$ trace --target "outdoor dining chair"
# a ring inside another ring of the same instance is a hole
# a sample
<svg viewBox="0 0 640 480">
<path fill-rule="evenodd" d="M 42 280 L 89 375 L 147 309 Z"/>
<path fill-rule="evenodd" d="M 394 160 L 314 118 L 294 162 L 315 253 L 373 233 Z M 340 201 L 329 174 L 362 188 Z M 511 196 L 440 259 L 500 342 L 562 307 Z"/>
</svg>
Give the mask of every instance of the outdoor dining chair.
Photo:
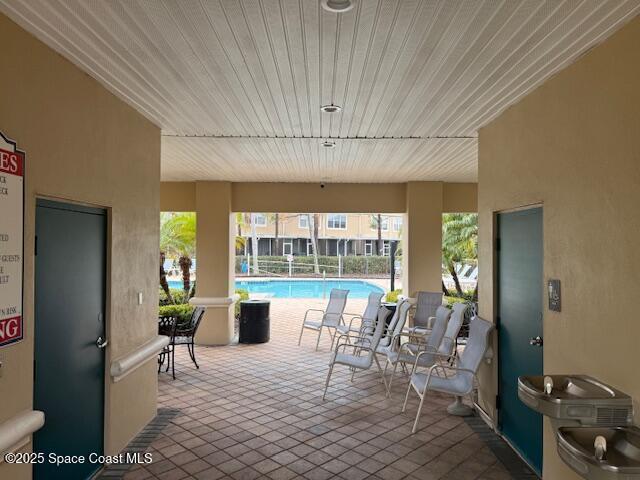
<svg viewBox="0 0 640 480">
<path fill-rule="evenodd" d="M 428 336 L 418 336 L 402 332 L 399 336 L 408 336 L 408 341 L 397 348 L 389 351 L 385 367 L 385 371 L 390 364 L 394 366 L 388 384 L 388 392 L 386 396 L 390 396 L 392 383 L 398 364 L 414 364 L 418 353 L 423 352 L 429 352 L 433 355 L 424 354 L 420 356 L 419 367 L 429 367 L 442 359 L 449 360 L 456 354 L 457 336 L 464 321 L 467 304 L 460 302 L 454 304 L 451 310 L 443 306 L 438 308 L 434 325 Z M 401 342 L 393 342 L 397 345 Z"/>
<path fill-rule="evenodd" d="M 326 380 L 322 399 L 325 399 L 326 394 L 334 367 L 337 364 L 345 365 L 351 369 L 352 373 L 351 379 L 353 379 L 356 370 L 369 370 L 375 361 L 379 372 L 382 376 L 383 383 L 385 382 L 381 367 L 376 356 L 376 349 L 386 327 L 386 320 L 389 314 L 388 310 L 384 308 L 379 308 L 378 313 L 378 317 L 373 332 L 369 335 L 364 335 L 344 334 L 339 336 L 336 346 L 329 363 L 329 369 Z M 350 353 L 345 352 L 349 349 Z"/>
<path fill-rule="evenodd" d="M 181 324 L 177 322 L 174 317 L 162 317 L 159 321 L 159 334 L 169 336 L 169 344 L 160 352 L 159 363 L 159 370 L 165 359 L 167 360 L 166 373 L 171 367 L 173 380 L 175 377 L 175 349 L 177 345 L 186 345 L 188 350 L 189 355 L 196 368 L 200 369 L 195 357 L 195 336 L 205 311 L 205 307 L 196 307 L 191 314 L 189 321 Z M 164 319 L 173 319 L 173 327 L 169 327 L 169 321 Z"/>
<path fill-rule="evenodd" d="M 402 409 L 405 413 L 410 391 L 413 387 L 420 399 L 419 405 L 412 431 L 415 434 L 424 399 L 428 391 L 434 391 L 453 395 L 459 397 L 463 397 L 472 393 L 478 369 L 489 345 L 489 335 L 493 327 L 491 323 L 479 317 L 475 317 L 470 324 L 469 338 L 464 350 L 457 358 L 453 366 L 446 363 L 437 363 L 429 367 L 426 372 L 419 372 L 421 355 L 434 355 L 429 352 L 422 352 L 418 354 L 412 370 L 409 384 Z"/>
<path fill-rule="evenodd" d="M 350 332 L 362 332 L 371 327 L 375 324 L 379 309 L 380 309 L 383 293 L 373 292 L 369 294 L 366 308 L 362 315 L 344 313 L 344 316 L 351 316 L 350 320 L 348 325 L 344 324 L 338 325 L 337 330 L 339 334 L 346 334 Z M 359 319 L 360 325 L 356 327 L 354 324 L 355 319 Z"/>
<path fill-rule="evenodd" d="M 308 309 L 305 313 L 299 337 L 298 345 L 300 345 L 303 333 L 305 329 L 313 330 L 318 332 L 316 344 L 316 351 L 318 348 L 320 339 L 323 328 L 327 328 L 332 337 L 331 349 L 333 349 L 337 327 L 344 324 L 343 315 L 349 290 L 339 289 L 331 289 L 330 296 L 328 304 L 325 310 L 317 309 Z M 308 315 L 313 312 L 321 314 L 321 320 L 311 320 Z"/>
</svg>

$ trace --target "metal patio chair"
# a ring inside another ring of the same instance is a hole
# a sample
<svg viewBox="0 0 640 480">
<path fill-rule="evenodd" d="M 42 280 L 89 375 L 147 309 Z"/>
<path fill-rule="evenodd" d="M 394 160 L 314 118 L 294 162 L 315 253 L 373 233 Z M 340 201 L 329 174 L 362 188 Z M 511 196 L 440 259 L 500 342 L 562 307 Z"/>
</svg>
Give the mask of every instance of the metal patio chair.
<svg viewBox="0 0 640 480">
<path fill-rule="evenodd" d="M 195 343 L 194 339 L 205 311 L 205 307 L 196 307 L 193 311 L 188 322 L 180 324 L 175 317 L 161 317 L 159 320 L 159 334 L 169 336 L 169 343 L 159 354 L 159 372 L 166 358 L 167 362 L 165 373 L 171 368 L 173 380 L 175 377 L 175 350 L 177 345 L 186 345 L 188 350 L 189 355 L 196 368 L 200 369 L 195 357 Z M 170 325 L 173 321 L 173 326 Z"/>
<path fill-rule="evenodd" d="M 352 332 L 351 334 L 343 334 L 339 336 L 336 346 L 329 363 L 329 369 L 322 398 L 324 401 L 332 373 L 335 365 L 340 364 L 349 367 L 352 372 L 351 380 L 353 381 L 354 374 L 358 370 L 369 370 L 375 361 L 375 363 L 386 388 L 386 382 L 382 373 L 382 369 L 376 355 L 376 350 L 386 328 L 386 320 L 389 314 L 388 310 L 384 308 L 379 308 L 378 313 L 378 317 L 375 323 L 375 327 L 366 327 L 375 329 L 370 334 L 356 335 Z M 349 349 L 350 353 L 345 352 Z"/>
<path fill-rule="evenodd" d="M 442 306 L 443 292 L 435 292 L 419 291 L 417 296 L 415 312 L 413 316 L 413 326 L 405 328 L 405 331 L 409 333 L 420 333 L 425 334 L 430 330 L 438 308 Z"/>
<path fill-rule="evenodd" d="M 475 317 L 470 324 L 469 338 L 464 350 L 456 359 L 454 365 L 450 365 L 445 362 L 432 365 L 426 372 L 419 372 L 420 355 L 438 355 L 437 353 L 423 352 L 418 354 L 412 370 L 409 384 L 402 409 L 405 413 L 410 391 L 413 387 L 420 399 L 419 405 L 412 431 L 415 434 L 424 399 L 428 391 L 434 391 L 453 395 L 459 397 L 471 394 L 474 388 L 477 371 L 489 345 L 489 334 L 493 328 L 493 324 L 479 317 Z"/>
<path fill-rule="evenodd" d="M 331 349 L 333 349 L 337 327 L 344 324 L 343 315 L 349 290 L 339 289 L 331 289 L 329 301 L 325 310 L 317 309 L 308 309 L 305 314 L 302 325 L 299 338 L 298 345 L 300 345 L 303 333 L 305 329 L 313 330 L 318 332 L 316 347 L 317 351 L 323 327 L 327 328 L 330 333 L 333 329 L 332 338 Z M 310 312 L 321 313 L 321 320 L 311 320 L 309 317 Z"/>
<path fill-rule="evenodd" d="M 342 318 L 351 316 L 350 320 L 348 325 L 344 324 L 338 325 L 337 330 L 339 334 L 348 334 L 351 332 L 362 332 L 368 328 L 375 325 L 377 316 L 381 305 L 381 301 L 384 294 L 382 293 L 373 292 L 369 294 L 366 308 L 362 315 L 345 313 Z M 354 326 L 354 320 L 359 319 L 360 323 L 358 327 Z"/>
<path fill-rule="evenodd" d="M 398 364 L 414 364 L 419 352 L 428 352 L 434 353 L 438 355 L 431 355 L 425 354 L 420 357 L 419 366 L 428 367 L 434 364 L 440 359 L 445 358 L 450 359 L 456 355 L 457 337 L 465 318 L 465 313 L 467 309 L 467 304 L 460 302 L 454 304 L 451 310 L 443 306 L 439 307 L 436 313 L 436 319 L 430 334 L 426 338 L 401 332 L 400 336 L 408 336 L 408 342 L 402 344 L 396 349 L 389 352 L 385 366 L 385 372 L 389 364 L 394 365 L 388 384 L 388 396 L 390 395 L 392 383 Z"/>
</svg>

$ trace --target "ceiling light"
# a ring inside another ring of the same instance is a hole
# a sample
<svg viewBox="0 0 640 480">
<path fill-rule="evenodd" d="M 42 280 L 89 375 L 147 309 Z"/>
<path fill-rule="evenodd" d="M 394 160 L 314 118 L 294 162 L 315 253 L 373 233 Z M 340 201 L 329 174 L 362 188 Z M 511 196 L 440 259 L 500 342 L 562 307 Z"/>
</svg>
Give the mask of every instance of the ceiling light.
<svg viewBox="0 0 640 480">
<path fill-rule="evenodd" d="M 321 4 L 324 9 L 330 12 L 337 13 L 343 13 L 348 11 L 352 9 L 354 5 L 353 0 L 321 0 Z"/>
<path fill-rule="evenodd" d="M 323 147 L 328 148 L 333 148 L 336 146 L 335 142 L 329 140 L 325 140 L 322 144 Z"/>
<path fill-rule="evenodd" d="M 337 105 L 332 104 L 330 105 L 325 105 L 321 107 L 321 111 L 327 113 L 337 113 L 341 111 L 342 109 L 341 107 Z"/>
</svg>

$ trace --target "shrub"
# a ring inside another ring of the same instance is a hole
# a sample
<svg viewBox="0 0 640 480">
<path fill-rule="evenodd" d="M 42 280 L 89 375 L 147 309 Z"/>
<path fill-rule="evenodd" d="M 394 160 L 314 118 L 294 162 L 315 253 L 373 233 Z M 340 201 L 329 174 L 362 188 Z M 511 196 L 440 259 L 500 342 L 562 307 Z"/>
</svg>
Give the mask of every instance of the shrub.
<svg viewBox="0 0 640 480">
<path fill-rule="evenodd" d="M 168 305 L 159 307 L 159 316 L 163 317 L 167 316 L 177 317 L 177 323 L 181 324 L 189 322 L 192 313 L 194 309 L 194 307 L 188 304 L 181 304 L 179 305 Z"/>
<path fill-rule="evenodd" d="M 175 305 L 186 304 L 188 300 L 187 296 L 183 289 L 178 289 L 170 288 L 170 292 L 173 299 Z M 169 301 L 163 289 L 160 287 L 159 298 L 159 306 L 173 305 Z"/>
<path fill-rule="evenodd" d="M 342 270 L 343 275 L 388 275 L 390 272 L 390 258 L 383 256 L 351 256 L 342 256 Z M 284 256 L 259 256 L 258 259 L 262 269 L 275 274 L 288 274 L 289 268 L 288 263 Z M 313 274 L 313 256 L 295 256 L 294 263 L 294 274 Z M 318 262 L 320 265 L 320 271 L 326 270 L 327 276 L 337 276 L 338 270 L 338 256 L 318 256 Z M 241 266 L 242 262 L 246 261 L 246 257 L 240 256 L 236 256 L 236 273 L 241 273 Z M 396 256 L 396 260 L 401 261 L 401 257 Z"/>
<path fill-rule="evenodd" d="M 402 294 L 402 289 L 397 289 L 387 293 L 385 300 L 387 302 L 393 303 L 397 303 L 398 299 L 398 296 Z"/>
<path fill-rule="evenodd" d="M 244 300 L 248 300 L 249 298 L 249 294 L 248 290 L 244 289 L 236 289 L 234 292 L 240 296 L 240 299 L 236 302 L 235 307 L 235 314 L 236 318 L 239 317 L 240 311 L 240 302 Z"/>
</svg>

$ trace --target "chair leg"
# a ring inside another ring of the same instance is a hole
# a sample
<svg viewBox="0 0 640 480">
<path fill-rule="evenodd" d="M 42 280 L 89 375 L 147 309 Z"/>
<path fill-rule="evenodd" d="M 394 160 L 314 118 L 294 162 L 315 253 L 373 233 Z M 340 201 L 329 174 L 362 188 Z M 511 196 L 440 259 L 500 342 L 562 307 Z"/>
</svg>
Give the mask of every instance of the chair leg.
<svg viewBox="0 0 640 480">
<path fill-rule="evenodd" d="M 172 369 L 172 376 L 175 381 L 175 345 L 174 343 L 172 350 L 172 357 L 171 361 Z"/>
<path fill-rule="evenodd" d="M 318 331 L 318 335 L 317 339 L 316 346 L 315 350 L 317 351 L 319 347 L 319 344 L 322 331 L 322 327 L 320 327 Z"/>
<path fill-rule="evenodd" d="M 412 387 L 411 381 L 409 381 L 405 398 L 401 412 L 404 413 L 406 410 L 406 408 L 410 391 Z"/>
<path fill-rule="evenodd" d="M 199 366 L 196 360 L 195 355 L 195 344 L 193 340 L 193 338 L 191 342 L 192 343 L 187 344 L 190 356 L 197 369 L 199 369 Z"/>
<path fill-rule="evenodd" d="M 331 345 L 330 350 L 333 351 L 333 346 L 335 341 L 335 337 L 337 332 L 338 331 L 334 329 L 334 333 L 332 334 L 331 341 Z"/>
<path fill-rule="evenodd" d="M 387 393 L 387 397 L 390 397 L 391 393 L 391 388 L 393 379 L 396 372 L 399 361 L 397 361 L 394 365 L 394 367 L 391 373 L 390 379 L 389 380 Z M 404 365 L 404 364 L 405 363 L 401 364 Z"/>
<path fill-rule="evenodd" d="M 415 433 L 417 429 L 417 426 L 419 419 L 425 396 L 426 398 L 426 390 L 421 396 L 419 392 L 418 394 L 421 398 L 416 416 L 414 424 L 412 429 L 412 433 Z"/>
<path fill-rule="evenodd" d="M 374 353 L 374 357 L 373 357 L 378 368 L 378 370 L 381 376 L 381 378 L 385 387 L 385 391 L 387 389 L 387 385 L 385 377 L 382 369 L 380 365 L 376 355 Z"/>
<path fill-rule="evenodd" d="M 322 399 L 324 401 L 328 387 L 333 368 L 333 364 L 331 364 L 329 369 L 325 384 L 325 386 Z"/>
<path fill-rule="evenodd" d="M 167 365 L 165 369 L 165 373 L 169 371 L 171 364 L 171 355 L 172 351 L 175 347 L 176 346 L 171 344 L 167 347 L 169 348 L 167 352 Z"/>
<path fill-rule="evenodd" d="M 299 337 L 298 346 L 300 346 L 302 337 L 304 330 L 305 326 L 304 328 L 304 324 L 303 322 Z"/>
</svg>

